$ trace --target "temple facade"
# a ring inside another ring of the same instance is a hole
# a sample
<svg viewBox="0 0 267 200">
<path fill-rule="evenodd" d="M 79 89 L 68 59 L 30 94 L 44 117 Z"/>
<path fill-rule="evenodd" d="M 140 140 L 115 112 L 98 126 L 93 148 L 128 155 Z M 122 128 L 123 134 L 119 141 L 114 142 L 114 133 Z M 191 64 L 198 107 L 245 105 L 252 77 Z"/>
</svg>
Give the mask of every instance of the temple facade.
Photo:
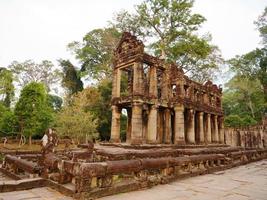
<svg viewBox="0 0 267 200">
<path fill-rule="evenodd" d="M 113 81 L 112 98 L 112 115 L 111 142 L 120 142 L 120 122 L 122 111 L 127 112 L 127 127 L 126 142 L 132 144 L 198 144 L 225 143 L 223 121 L 223 115 L 221 102 L 222 90 L 210 81 L 203 84 L 198 83 L 189 79 L 177 65 L 168 63 L 163 60 L 148 54 L 144 52 L 144 44 L 134 36 L 129 33 L 124 33 L 114 53 Z"/>
</svg>

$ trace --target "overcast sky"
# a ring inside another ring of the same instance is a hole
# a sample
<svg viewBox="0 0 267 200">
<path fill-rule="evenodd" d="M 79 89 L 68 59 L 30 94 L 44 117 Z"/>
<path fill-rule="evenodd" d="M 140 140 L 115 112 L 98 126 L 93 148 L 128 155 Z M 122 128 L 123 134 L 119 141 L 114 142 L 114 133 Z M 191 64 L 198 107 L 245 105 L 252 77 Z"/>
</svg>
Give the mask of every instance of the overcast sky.
<svg viewBox="0 0 267 200">
<path fill-rule="evenodd" d="M 107 25 L 107 21 L 112 19 L 113 13 L 122 9 L 133 10 L 133 5 L 140 3 L 142 0 L 0 0 L 0 66 L 5 67 L 10 64 L 13 60 L 23 61 L 27 59 L 32 59 L 38 62 L 45 59 L 52 60 L 55 65 L 58 58 L 70 58 L 70 54 L 66 49 L 66 45 L 70 42 L 76 40 L 81 40 L 86 33 L 95 28 L 100 28 Z M 203 33 L 210 32 L 213 37 L 213 44 L 217 45 L 221 49 L 223 57 L 227 59 L 239 54 L 245 53 L 259 46 L 260 39 L 253 23 L 262 12 L 267 4 L 267 0 L 195 0 L 194 11 L 203 15 L 207 20 L 200 31 Z"/>
</svg>

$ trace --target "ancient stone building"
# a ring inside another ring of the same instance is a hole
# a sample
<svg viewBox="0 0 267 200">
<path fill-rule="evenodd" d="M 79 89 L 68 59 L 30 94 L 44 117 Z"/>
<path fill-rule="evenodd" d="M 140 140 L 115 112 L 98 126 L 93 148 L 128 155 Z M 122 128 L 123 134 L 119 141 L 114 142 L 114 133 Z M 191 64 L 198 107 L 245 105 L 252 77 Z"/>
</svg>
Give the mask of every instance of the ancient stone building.
<svg viewBox="0 0 267 200">
<path fill-rule="evenodd" d="M 209 81 L 204 84 L 197 83 L 185 76 L 183 70 L 179 68 L 174 64 L 170 64 L 161 59 L 152 56 L 144 52 L 144 44 L 134 36 L 129 33 L 124 33 L 115 51 L 114 67 L 113 74 L 112 107 L 112 115 L 111 142 L 120 142 L 120 118 L 123 108 L 127 111 L 128 122 L 127 123 L 127 135 L 126 142 L 132 144 L 142 144 L 146 143 L 153 144 L 195 144 L 224 143 L 223 124 L 223 116 L 221 102 L 222 89 Z"/>
</svg>

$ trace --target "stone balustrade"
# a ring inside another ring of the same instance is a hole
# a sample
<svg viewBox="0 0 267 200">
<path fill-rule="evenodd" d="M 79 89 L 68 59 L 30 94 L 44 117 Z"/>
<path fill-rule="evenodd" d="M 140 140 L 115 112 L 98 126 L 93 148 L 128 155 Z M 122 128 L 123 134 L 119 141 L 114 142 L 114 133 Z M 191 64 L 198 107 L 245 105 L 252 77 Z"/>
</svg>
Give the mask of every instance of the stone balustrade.
<svg viewBox="0 0 267 200">
<path fill-rule="evenodd" d="M 40 174 L 42 167 L 41 167 L 36 163 L 22 159 L 19 158 L 15 156 L 7 155 L 4 160 L 3 167 L 17 174 L 18 170 L 22 170 L 31 174 Z"/>
</svg>

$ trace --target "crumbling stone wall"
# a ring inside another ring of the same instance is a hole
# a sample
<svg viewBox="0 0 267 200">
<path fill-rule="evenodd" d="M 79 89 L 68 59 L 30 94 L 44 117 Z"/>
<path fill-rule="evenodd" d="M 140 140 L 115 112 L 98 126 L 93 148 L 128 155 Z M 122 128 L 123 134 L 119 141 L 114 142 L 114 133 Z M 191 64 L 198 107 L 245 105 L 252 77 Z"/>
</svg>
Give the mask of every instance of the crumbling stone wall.
<svg viewBox="0 0 267 200">
<path fill-rule="evenodd" d="M 145 53 L 143 43 L 134 36 L 129 33 L 124 33 L 115 51 L 115 56 L 113 72 L 112 113 L 111 142 L 120 142 L 120 118 L 122 109 L 126 109 L 128 118 L 127 137 L 127 143 L 134 144 L 150 143 L 153 144 L 168 144 L 172 143 L 177 144 L 197 144 L 224 143 L 223 124 L 223 115 L 221 102 L 222 90 L 210 81 L 202 84 L 190 80 L 179 67 L 172 63 L 168 63 L 163 60 Z M 122 75 L 127 77 L 127 92 L 121 92 Z"/>
<path fill-rule="evenodd" d="M 255 148 L 266 148 L 267 146 L 267 117 L 264 117 L 261 123 L 255 126 L 243 128 L 225 128 L 224 132 L 225 134 L 225 143 L 234 146 L 250 147 Z"/>
</svg>

